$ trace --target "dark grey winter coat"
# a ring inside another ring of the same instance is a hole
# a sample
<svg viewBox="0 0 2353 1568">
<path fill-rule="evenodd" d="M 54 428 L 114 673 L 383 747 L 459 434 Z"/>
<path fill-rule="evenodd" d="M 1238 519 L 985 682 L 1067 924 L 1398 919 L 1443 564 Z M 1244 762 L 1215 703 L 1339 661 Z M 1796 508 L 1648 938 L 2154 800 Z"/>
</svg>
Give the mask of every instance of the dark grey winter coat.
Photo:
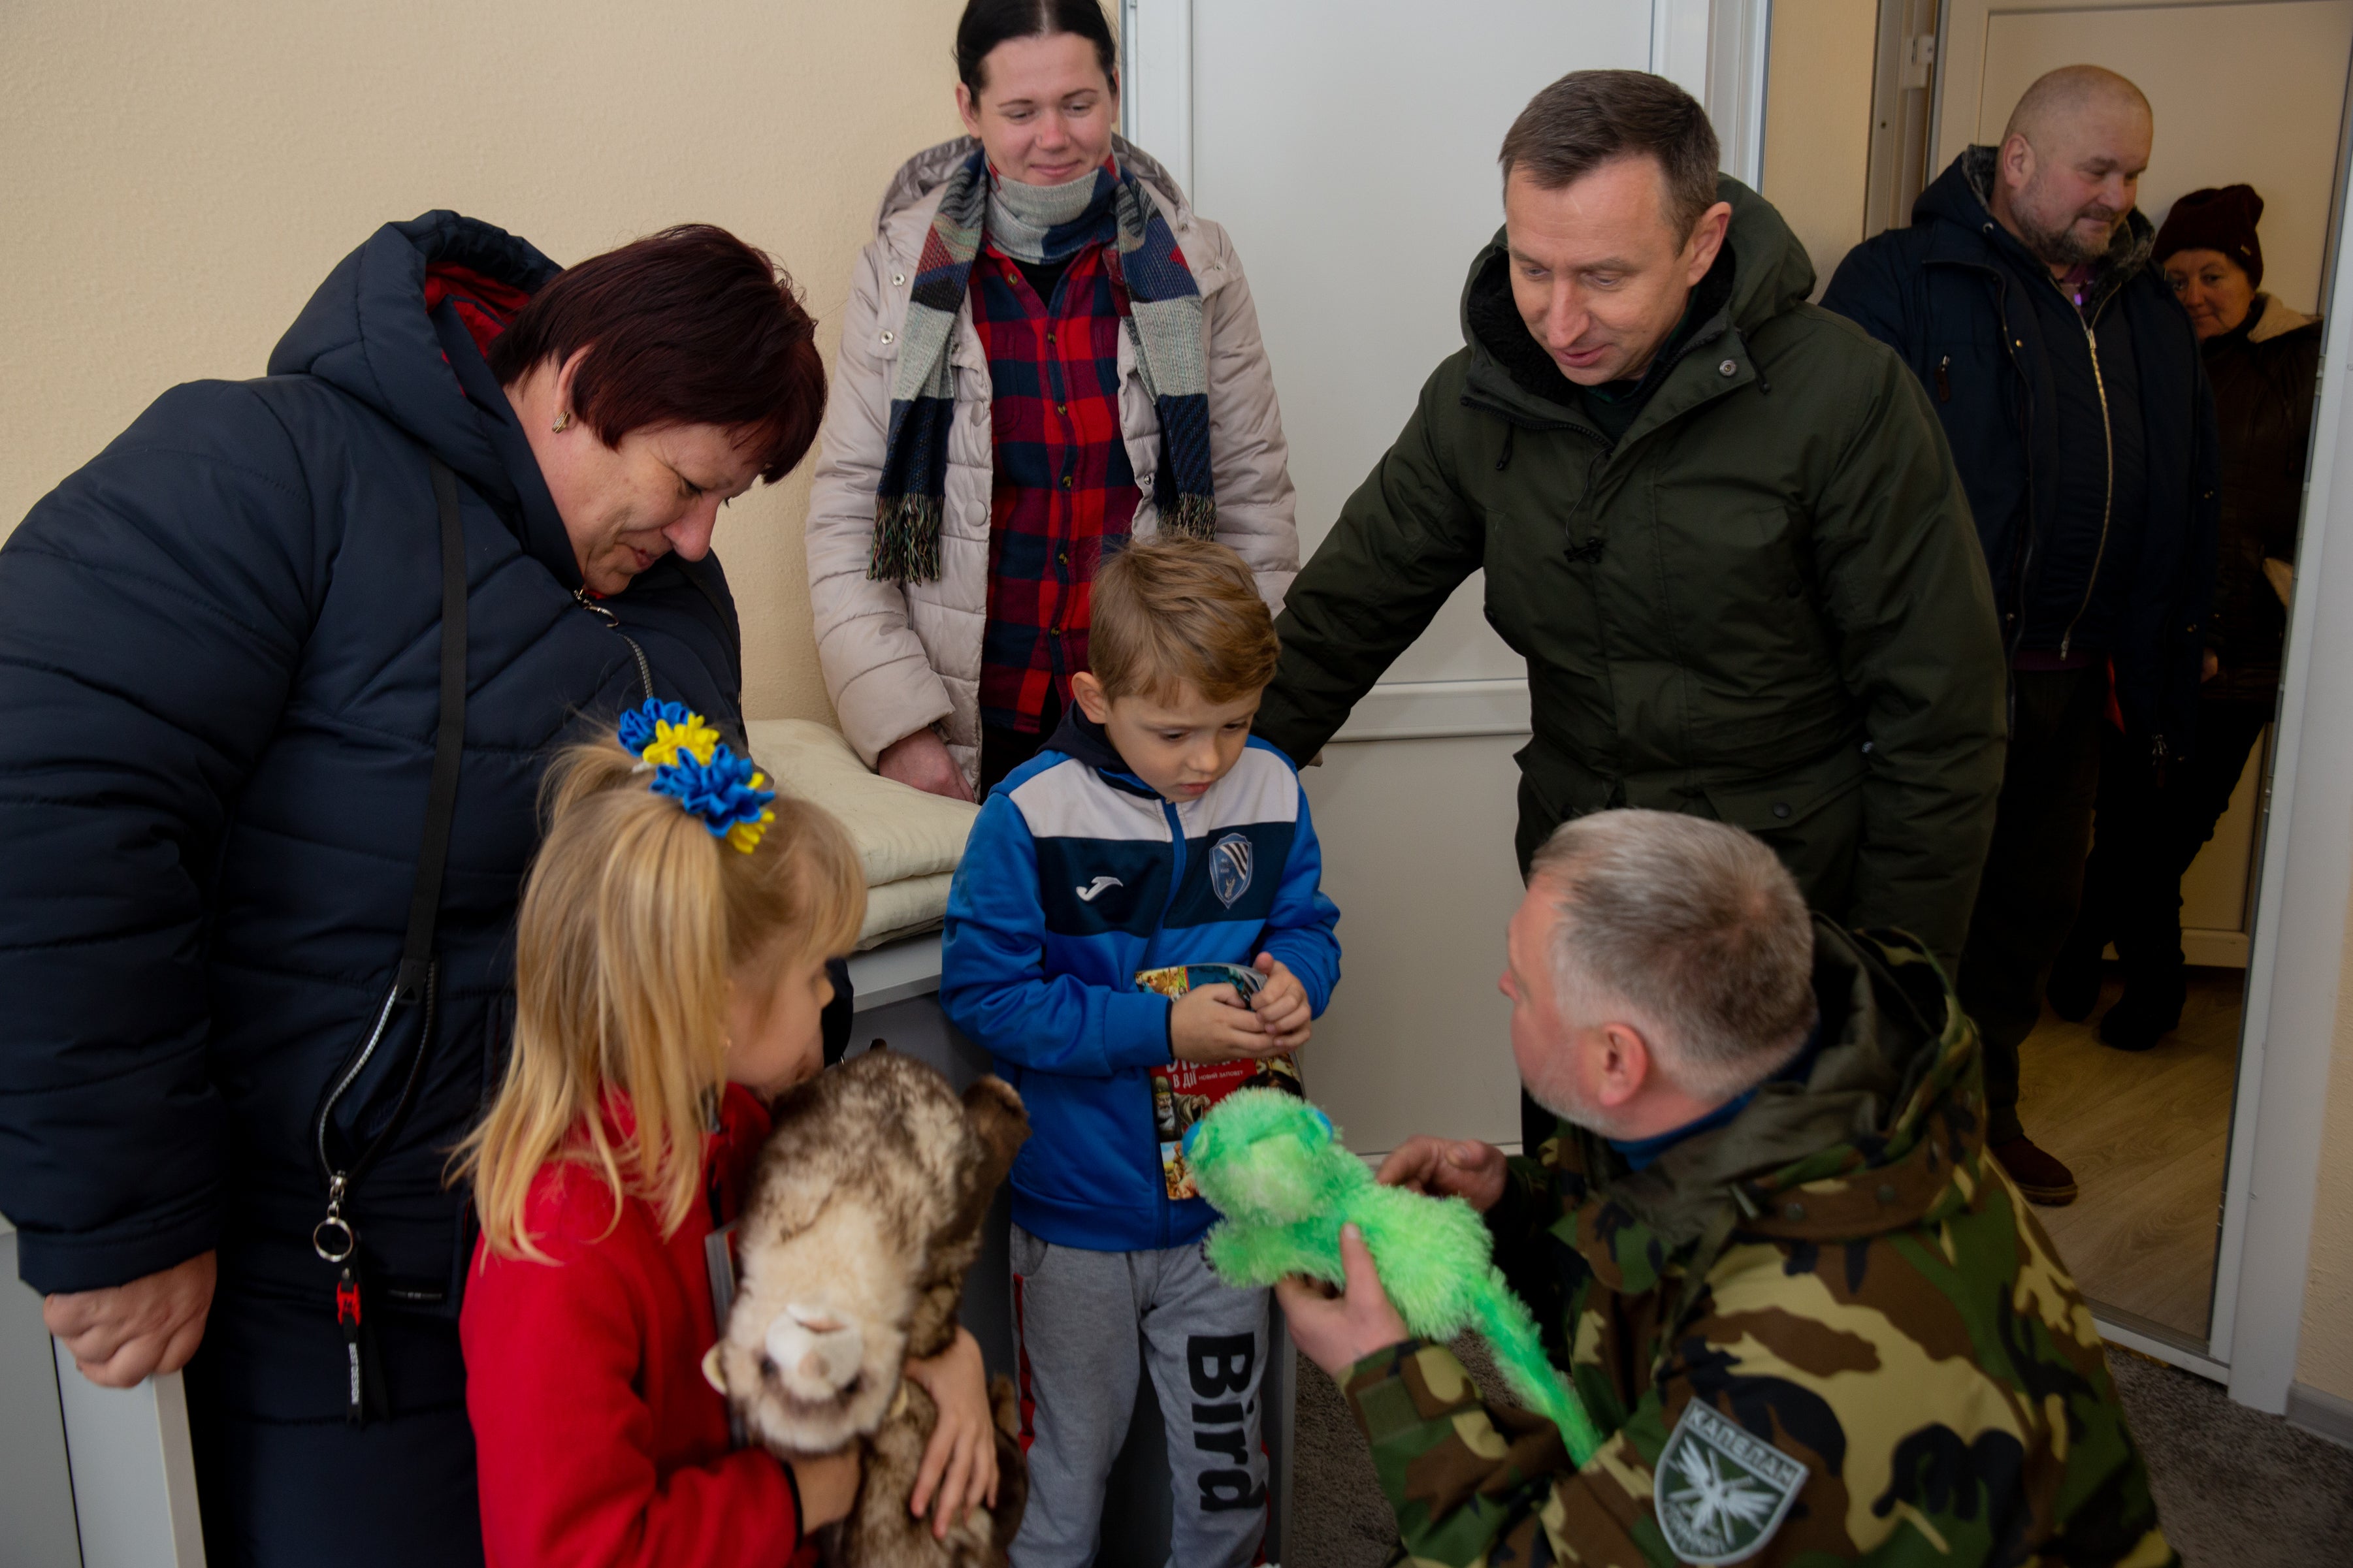
<svg viewBox="0 0 2353 1568">
<path fill-rule="evenodd" d="M 2140 265 L 2105 306 L 2128 317 L 2147 458 L 2143 516 L 2113 520 L 2114 537 L 2100 543 L 2055 538 L 2060 470 L 2053 374 L 2037 312 L 2019 295 L 2021 247 L 1994 220 L 1984 198 L 1992 174 L 1991 149 L 1973 148 L 1957 159 L 1915 202 L 1912 225 L 1864 241 L 1840 264 L 1822 301 L 1895 349 L 1932 395 L 1931 405 L 1949 441 L 1991 574 L 2007 647 L 2042 647 L 2092 602 L 2091 590 L 2071 568 L 2086 560 L 2123 578 L 2116 622 L 2100 640 L 2113 654 L 2117 698 L 2129 730 L 2150 751 L 2181 755 L 2194 734 L 2208 604 L 2213 580 L 2220 476 L 2214 406 L 2187 316 L 2154 268 Z M 2134 212 L 2118 241 L 2119 255 L 2149 243 L 2148 222 Z"/>
<path fill-rule="evenodd" d="M 355 1202 L 396 1411 L 462 1397 L 453 1322 L 470 1245 L 463 1196 L 444 1182 L 448 1155 L 491 1088 L 512 1023 L 512 927 L 521 878 L 538 840 L 535 795 L 548 751 L 586 715 L 610 716 L 639 698 L 638 667 L 625 641 L 578 600 L 574 552 L 520 428 L 452 305 L 426 309 L 428 268 L 454 264 L 528 291 L 557 271 L 533 247 L 488 225 L 440 211 L 384 227 L 331 273 L 271 356 L 267 378 L 178 386 L 37 505 L 0 550 L 0 1205 L 17 1229 L 22 1277 L 44 1292 L 113 1286 L 217 1247 L 221 1277 L 206 1343 L 228 1408 L 268 1420 L 332 1420 L 343 1414 L 345 1350 L 332 1310 L 333 1273 L 309 1244 L 326 1196 L 311 1134 L 322 1088 L 369 1024 L 399 960 L 426 806 L 438 710 L 440 539 L 427 459 L 438 455 L 459 479 L 470 596 L 465 749 L 439 922 L 440 1021 L 413 1109 Z M 655 689 L 740 733 L 737 621 L 718 563 L 665 560 L 607 605 L 649 659 Z M 419 1046 L 411 1008 L 331 1134 L 340 1151 L 383 1122 Z"/>
</svg>

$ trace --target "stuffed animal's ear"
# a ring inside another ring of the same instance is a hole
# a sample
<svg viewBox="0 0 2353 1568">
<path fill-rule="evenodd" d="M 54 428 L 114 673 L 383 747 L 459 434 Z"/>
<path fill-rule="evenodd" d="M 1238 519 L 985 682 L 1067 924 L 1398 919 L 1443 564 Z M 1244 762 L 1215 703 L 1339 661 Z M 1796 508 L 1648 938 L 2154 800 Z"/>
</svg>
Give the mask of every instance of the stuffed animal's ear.
<svg viewBox="0 0 2353 1568">
<path fill-rule="evenodd" d="M 955 1243 L 975 1236 L 982 1225 L 996 1193 L 1008 1174 L 1018 1151 L 1029 1134 L 1029 1125 L 1019 1095 L 1008 1084 L 990 1074 L 976 1080 L 963 1097 L 964 1114 L 977 1158 L 968 1173 L 965 1189 L 956 1195 L 955 1206 L 936 1237 L 944 1243 Z"/>
<path fill-rule="evenodd" d="M 984 1152 L 982 1165 L 974 1177 L 979 1191 L 991 1194 L 1008 1175 L 1019 1148 L 1029 1135 L 1029 1125 L 1018 1092 L 992 1074 L 978 1079 L 963 1095 L 965 1115 Z"/>
</svg>

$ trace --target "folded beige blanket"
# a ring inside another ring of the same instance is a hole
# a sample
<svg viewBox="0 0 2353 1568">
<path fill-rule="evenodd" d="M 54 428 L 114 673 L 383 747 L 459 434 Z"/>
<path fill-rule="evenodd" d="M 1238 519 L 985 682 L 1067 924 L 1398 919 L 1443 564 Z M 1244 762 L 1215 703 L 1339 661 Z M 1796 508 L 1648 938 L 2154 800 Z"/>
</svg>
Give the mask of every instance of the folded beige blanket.
<svg viewBox="0 0 2353 1568">
<path fill-rule="evenodd" d="M 862 952 L 903 937 L 935 930 L 942 925 L 954 875 L 946 872 L 906 879 L 869 889 L 866 920 L 857 946 Z"/>
<path fill-rule="evenodd" d="M 977 806 L 928 794 L 870 773 L 844 738 L 826 725 L 807 721 L 755 721 L 745 725 L 751 756 L 782 791 L 823 806 L 842 822 L 861 857 L 869 886 L 867 920 L 860 940 L 860 950 L 936 926 L 944 917 L 953 871 L 959 862 Z"/>
</svg>

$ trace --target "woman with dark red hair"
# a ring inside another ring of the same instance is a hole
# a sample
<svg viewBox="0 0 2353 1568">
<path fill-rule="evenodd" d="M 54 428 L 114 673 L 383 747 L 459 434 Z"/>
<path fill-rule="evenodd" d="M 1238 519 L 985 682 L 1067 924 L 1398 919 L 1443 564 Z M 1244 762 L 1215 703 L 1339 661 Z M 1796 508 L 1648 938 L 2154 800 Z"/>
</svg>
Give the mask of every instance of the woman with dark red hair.
<svg viewBox="0 0 2353 1568">
<path fill-rule="evenodd" d="M 740 637 L 730 591 L 709 546 L 720 506 L 800 461 L 820 421 L 826 391 L 810 319 L 771 259 L 715 227 L 677 227 L 562 271 L 521 238 L 449 212 L 382 228 L 331 274 L 271 355 L 265 379 L 179 386 L 38 504 L 0 551 L 0 663 L 9 669 L 0 765 L 0 1205 L 16 1226 L 21 1273 L 86 1376 L 116 1387 L 185 1364 L 209 1560 L 214 1563 L 449 1564 L 481 1561 L 458 1321 L 471 1225 L 444 1166 L 501 1069 L 512 1015 L 509 935 L 521 877 L 535 847 L 541 763 L 575 723 L 655 698 L 684 703 L 740 744 Z"/>
</svg>

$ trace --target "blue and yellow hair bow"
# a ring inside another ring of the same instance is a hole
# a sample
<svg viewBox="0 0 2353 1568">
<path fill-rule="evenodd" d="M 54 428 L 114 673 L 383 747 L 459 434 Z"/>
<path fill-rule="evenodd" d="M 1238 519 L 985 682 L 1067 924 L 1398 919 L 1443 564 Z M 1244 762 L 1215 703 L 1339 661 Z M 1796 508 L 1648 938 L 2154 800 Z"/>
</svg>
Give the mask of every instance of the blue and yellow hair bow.
<svg viewBox="0 0 2353 1568">
<path fill-rule="evenodd" d="M 618 739 L 654 775 L 651 787 L 704 822 L 710 832 L 746 855 L 755 848 L 775 815 L 768 807 L 776 794 L 748 757 L 737 755 L 719 739 L 718 732 L 681 703 L 650 700 L 621 716 Z"/>
</svg>

